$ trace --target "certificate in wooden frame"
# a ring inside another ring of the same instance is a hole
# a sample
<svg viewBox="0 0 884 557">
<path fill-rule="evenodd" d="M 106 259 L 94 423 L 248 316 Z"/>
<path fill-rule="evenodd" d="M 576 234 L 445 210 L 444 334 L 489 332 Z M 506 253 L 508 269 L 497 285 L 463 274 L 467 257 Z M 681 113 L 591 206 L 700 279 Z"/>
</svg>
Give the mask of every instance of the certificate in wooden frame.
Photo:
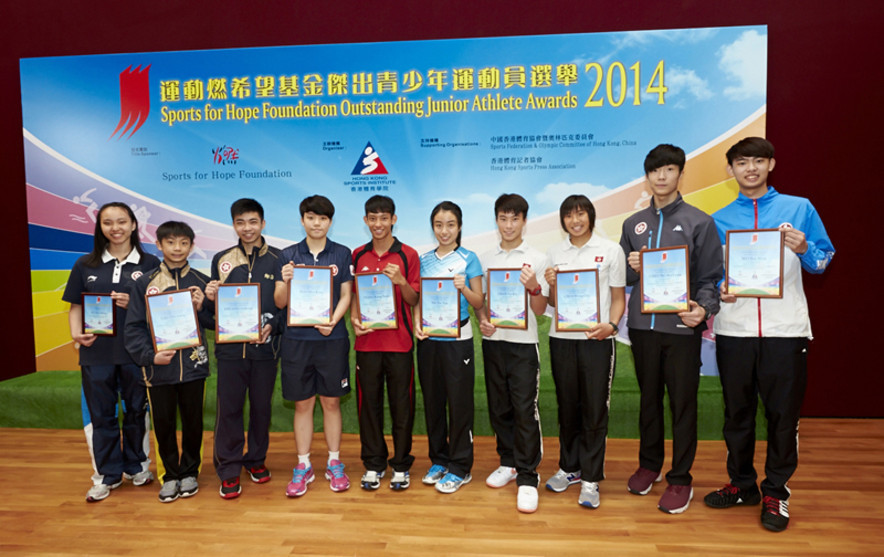
<svg viewBox="0 0 884 557">
<path fill-rule="evenodd" d="M 294 327 L 313 327 L 317 325 L 326 325 L 332 322 L 334 310 L 333 301 L 333 272 L 331 267 L 325 266 L 304 266 L 300 265 L 294 267 L 293 278 L 288 284 L 286 313 L 287 317 L 287 326 Z M 327 297 L 328 303 L 324 303 Z"/>
<path fill-rule="evenodd" d="M 396 305 L 395 287 L 387 274 L 374 272 L 376 273 L 356 273 L 355 276 L 357 309 L 360 321 L 364 327 L 379 330 L 397 329 L 400 325 Z"/>
<path fill-rule="evenodd" d="M 160 292 L 159 294 L 145 295 L 146 312 L 155 352 L 166 350 L 179 350 L 198 346 L 202 344 L 201 335 L 196 310 L 193 306 L 190 289 Z"/>
<path fill-rule="evenodd" d="M 505 329 L 528 330 L 528 292 L 520 281 L 521 268 L 490 268 L 487 272 L 487 300 L 489 320 L 495 327 Z"/>
<path fill-rule="evenodd" d="M 85 292 L 81 294 L 82 317 L 81 321 L 83 333 L 101 336 L 116 336 L 116 305 L 110 293 L 90 293 Z"/>
<path fill-rule="evenodd" d="M 230 283 L 219 285 L 215 300 L 216 316 L 216 331 L 215 340 L 216 344 L 259 342 L 262 330 L 261 313 L 261 293 L 260 284 L 254 283 Z"/>
<path fill-rule="evenodd" d="M 557 270 L 554 305 L 556 309 L 555 324 L 555 332 L 578 332 L 591 331 L 599 325 L 601 317 L 599 281 L 598 269 L 580 269 L 578 270 Z M 568 307 L 562 308 L 566 301 Z M 565 290 L 563 296 L 563 286 Z"/>
<path fill-rule="evenodd" d="M 725 261 L 725 293 L 739 297 L 770 298 L 783 298 L 784 264 L 784 235 L 780 229 L 766 229 L 729 230 L 726 234 Z"/>
<path fill-rule="evenodd" d="M 643 250 L 640 252 L 641 264 L 641 313 L 678 313 L 689 310 L 690 289 L 689 256 L 688 245 Z"/>
<path fill-rule="evenodd" d="M 421 301 L 420 310 L 421 328 L 424 334 L 431 337 L 450 338 L 460 338 L 461 293 L 454 286 L 454 277 L 421 277 Z"/>
</svg>

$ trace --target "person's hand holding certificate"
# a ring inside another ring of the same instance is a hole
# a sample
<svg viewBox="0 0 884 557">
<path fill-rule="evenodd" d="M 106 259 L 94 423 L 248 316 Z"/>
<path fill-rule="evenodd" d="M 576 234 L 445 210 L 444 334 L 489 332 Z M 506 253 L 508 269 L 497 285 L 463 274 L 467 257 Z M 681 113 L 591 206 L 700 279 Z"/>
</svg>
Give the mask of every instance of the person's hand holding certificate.
<svg viewBox="0 0 884 557">
<path fill-rule="evenodd" d="M 689 257 L 687 245 L 672 247 L 644 250 L 640 252 L 641 284 L 641 313 L 677 313 L 689 310 Z"/>
<path fill-rule="evenodd" d="M 180 290 L 163 292 L 158 294 L 146 296 L 147 314 L 155 351 L 177 350 L 200 345 L 201 341 L 196 312 L 193 301 L 193 296 L 190 290 Z"/>
<path fill-rule="evenodd" d="M 395 295 L 394 286 L 391 279 L 383 273 L 366 273 L 355 275 L 356 285 L 356 296 L 359 319 L 364 328 L 373 329 L 398 329 L 398 322 L 395 305 Z"/>
</svg>

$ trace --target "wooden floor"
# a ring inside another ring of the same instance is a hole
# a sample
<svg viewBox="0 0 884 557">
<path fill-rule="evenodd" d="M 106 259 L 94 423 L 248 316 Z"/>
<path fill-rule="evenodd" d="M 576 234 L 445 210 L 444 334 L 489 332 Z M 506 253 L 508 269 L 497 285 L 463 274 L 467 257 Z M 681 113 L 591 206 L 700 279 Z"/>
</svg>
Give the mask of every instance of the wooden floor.
<svg viewBox="0 0 884 557">
<path fill-rule="evenodd" d="M 703 494 L 724 484 L 724 442 L 701 442 L 693 471 L 695 499 L 687 513 L 670 517 L 655 508 L 662 488 L 658 486 L 646 498 L 628 494 L 624 484 L 637 465 L 637 440 L 608 441 L 607 478 L 601 486 L 601 507 L 595 510 L 578 507 L 576 487 L 560 495 L 541 489 L 539 512 L 529 516 L 515 511 L 516 485 L 494 490 L 484 486 L 484 477 L 497 466 L 493 437 L 477 438 L 473 482 L 454 494 L 443 495 L 419 482 L 428 465 L 425 437 L 416 437 L 412 487 L 405 492 L 391 492 L 386 481 L 376 493 L 359 490 L 358 437 L 345 435 L 343 454 L 354 487 L 343 493 L 330 492 L 319 463 L 316 479 L 305 496 L 290 500 L 283 494 L 295 456 L 291 434 L 273 434 L 268 464 L 275 475 L 270 483 L 255 486 L 244 476 L 242 497 L 228 502 L 218 496 L 219 483 L 211 464 L 211 432 L 206 433 L 205 464 L 197 496 L 167 504 L 157 502 L 158 483 L 137 489 L 127 482 L 104 501 L 92 504 L 84 502 L 91 472 L 82 431 L 0 429 L 0 472 L 3 494 L 0 506 L 0 555 L 379 555 L 638 555 L 661 554 L 732 555 L 884 555 L 884 466 L 884 420 L 806 419 L 801 422 L 800 467 L 790 484 L 792 521 L 787 531 L 775 535 L 759 526 L 760 506 L 715 511 L 702 504 Z M 557 470 L 557 439 L 547 438 L 541 474 L 543 481 Z M 317 464 L 324 460 L 325 446 L 319 434 L 313 450 Z"/>
</svg>

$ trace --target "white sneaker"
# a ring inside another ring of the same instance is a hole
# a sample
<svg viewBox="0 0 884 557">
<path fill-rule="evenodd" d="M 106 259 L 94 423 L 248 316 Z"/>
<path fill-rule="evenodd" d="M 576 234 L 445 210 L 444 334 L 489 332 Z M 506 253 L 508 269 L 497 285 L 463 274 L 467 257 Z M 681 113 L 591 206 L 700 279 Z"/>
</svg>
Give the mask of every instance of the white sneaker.
<svg viewBox="0 0 884 557">
<path fill-rule="evenodd" d="M 493 488 L 501 488 L 507 485 L 511 482 L 516 479 L 517 475 L 516 469 L 511 467 L 500 466 L 487 477 L 486 482 L 486 486 Z"/>
<path fill-rule="evenodd" d="M 600 505 L 599 484 L 594 482 L 581 481 L 581 489 L 578 501 L 579 505 L 594 509 Z"/>
<path fill-rule="evenodd" d="M 154 478 L 152 472 L 148 470 L 145 470 L 132 475 L 124 473 L 123 477 L 128 480 L 131 480 L 134 486 L 142 486 L 150 484 Z"/>
<path fill-rule="evenodd" d="M 110 491 L 115 489 L 121 485 L 121 481 L 111 485 L 101 483 L 92 486 L 87 493 L 86 500 L 88 502 L 95 502 L 100 501 L 106 498 L 110 495 Z"/>
<path fill-rule="evenodd" d="M 537 510 L 538 504 L 538 492 L 536 487 L 530 486 L 520 486 L 518 490 L 517 501 L 517 511 L 524 513 L 533 513 Z"/>
</svg>

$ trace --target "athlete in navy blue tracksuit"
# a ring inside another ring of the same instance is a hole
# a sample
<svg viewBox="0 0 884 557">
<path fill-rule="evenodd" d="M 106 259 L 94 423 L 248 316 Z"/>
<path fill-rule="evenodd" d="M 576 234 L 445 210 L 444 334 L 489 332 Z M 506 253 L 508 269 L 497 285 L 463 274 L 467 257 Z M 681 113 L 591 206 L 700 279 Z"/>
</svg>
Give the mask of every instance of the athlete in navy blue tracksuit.
<svg viewBox="0 0 884 557">
<path fill-rule="evenodd" d="M 269 441 L 269 430 L 271 418 L 271 401 L 276 379 L 281 335 L 281 312 L 276 307 L 274 301 L 275 274 L 279 258 L 279 250 L 267 244 L 262 235 L 265 224 L 263 207 L 256 200 L 243 198 L 234 202 L 231 207 L 233 226 L 239 238 L 238 244 L 215 255 L 211 265 L 211 280 L 206 287 L 207 306 L 212 309 L 220 286 L 224 284 L 256 284 L 260 285 L 261 339 L 258 343 L 215 343 L 215 350 L 218 370 L 217 387 L 217 407 L 214 442 L 214 462 L 217 474 L 221 481 L 220 496 L 226 499 L 236 498 L 241 493 L 240 474 L 245 467 L 254 483 L 265 483 L 272 477 L 265 464 Z M 248 449 L 243 453 L 245 445 L 243 415 L 247 392 L 249 403 Z"/>
<path fill-rule="evenodd" d="M 69 319 L 71 337 L 79 346 L 79 361 L 82 371 L 82 401 L 85 431 L 94 466 L 93 485 L 85 497 L 90 503 L 106 498 L 111 490 L 119 486 L 124 475 L 136 485 L 147 485 L 153 478 L 148 468 L 146 425 L 147 401 L 140 371 L 124 348 L 123 331 L 133 282 L 145 272 L 158 266 L 160 260 L 142 250 L 138 235 L 138 223 L 133 211 L 125 203 L 111 202 L 101 207 L 96 219 L 93 251 L 77 260 L 70 274 L 62 299 L 71 304 Z M 104 293 L 114 300 L 116 331 L 115 336 L 102 336 L 84 333 L 82 293 Z M 122 398 L 123 410 L 122 430 L 117 417 L 118 395 Z"/>
</svg>

